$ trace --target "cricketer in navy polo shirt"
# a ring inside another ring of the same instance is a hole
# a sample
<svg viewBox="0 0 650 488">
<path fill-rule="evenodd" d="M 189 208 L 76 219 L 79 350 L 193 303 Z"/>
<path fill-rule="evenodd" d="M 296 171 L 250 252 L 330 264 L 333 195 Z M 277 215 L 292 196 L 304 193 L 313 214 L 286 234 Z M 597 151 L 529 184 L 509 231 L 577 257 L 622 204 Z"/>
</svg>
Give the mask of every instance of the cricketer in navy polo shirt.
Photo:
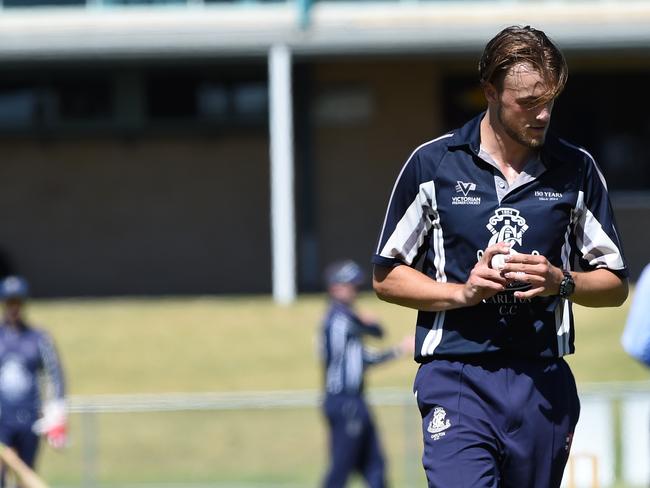
<svg viewBox="0 0 650 488">
<path fill-rule="evenodd" d="M 504 29 L 487 44 L 479 65 L 480 80 L 489 108 L 464 126 L 418 147 L 404 165 L 393 188 L 375 255 L 373 285 L 380 299 L 417 309 L 415 361 L 421 363 L 413 386 L 423 421 L 424 452 L 423 463 L 430 487 L 449 488 L 514 487 L 559 488 L 580 411 L 574 378 L 562 357 L 575 351 L 572 302 L 587 306 L 619 306 L 627 296 L 627 271 L 603 175 L 588 152 L 548 132 L 552 108 L 568 77 L 564 56 L 541 30 L 515 26 Z"/>
<path fill-rule="evenodd" d="M 363 337 L 383 337 L 384 330 L 376 320 L 358 311 L 355 305 L 359 287 L 365 282 L 364 274 L 358 264 L 350 260 L 333 262 L 326 268 L 325 277 L 329 299 L 329 306 L 323 319 L 319 344 L 324 373 L 324 396 L 323 410 L 329 432 L 329 465 L 321 486 L 325 488 L 342 488 L 347 485 L 352 473 L 361 474 L 369 488 L 383 488 L 387 486 L 386 465 L 380 440 L 371 411 L 364 398 L 364 374 L 369 367 L 392 360 L 413 352 L 414 337 L 410 336 L 404 338 L 400 344 L 384 350 L 374 350 L 364 345 Z"/>
</svg>

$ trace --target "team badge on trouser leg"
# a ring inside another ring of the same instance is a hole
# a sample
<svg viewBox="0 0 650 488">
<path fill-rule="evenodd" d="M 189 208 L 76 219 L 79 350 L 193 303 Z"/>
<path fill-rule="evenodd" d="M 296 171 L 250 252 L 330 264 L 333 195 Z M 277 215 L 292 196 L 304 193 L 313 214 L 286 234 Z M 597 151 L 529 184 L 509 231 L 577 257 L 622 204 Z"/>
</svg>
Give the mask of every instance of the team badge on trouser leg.
<svg viewBox="0 0 650 488">
<path fill-rule="evenodd" d="M 579 404 L 572 374 L 563 360 L 538 361 L 534 360 L 509 361 L 514 366 L 507 366 L 500 360 L 485 359 L 483 363 L 437 360 L 422 366 L 418 372 L 415 382 L 418 403 L 422 416 L 424 448 L 423 463 L 430 488 L 559 488 L 570 448 L 570 443 L 579 413 Z"/>
</svg>

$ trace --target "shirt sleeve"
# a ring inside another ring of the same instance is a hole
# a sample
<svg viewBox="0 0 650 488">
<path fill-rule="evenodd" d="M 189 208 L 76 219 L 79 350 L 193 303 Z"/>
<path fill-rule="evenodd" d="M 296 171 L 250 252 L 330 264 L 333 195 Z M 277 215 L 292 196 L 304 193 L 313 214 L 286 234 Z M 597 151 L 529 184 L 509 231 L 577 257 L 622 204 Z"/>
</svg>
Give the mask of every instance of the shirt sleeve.
<svg viewBox="0 0 650 488">
<path fill-rule="evenodd" d="M 607 185 L 604 177 L 592 157 L 588 155 L 585 168 L 582 188 L 579 190 L 574 219 L 575 245 L 577 253 L 579 268 L 586 271 L 603 268 L 616 272 L 620 277 L 628 277 L 628 271 L 624 259 L 621 242 L 616 226 L 614 214 L 608 194 Z"/>
<path fill-rule="evenodd" d="M 49 334 L 41 331 L 38 345 L 44 374 L 46 379 L 46 394 L 49 400 L 63 400 L 65 396 L 65 385 L 63 371 L 58 353 L 52 339 Z"/>
<path fill-rule="evenodd" d="M 650 367 L 650 265 L 647 265 L 643 271 L 636 286 L 633 299 L 621 340 L 622 345 L 625 351 L 630 355 Z"/>
<path fill-rule="evenodd" d="M 433 181 L 422 177 L 420 159 L 420 154 L 416 150 L 407 161 L 397 179 L 393 188 L 386 213 L 377 248 L 372 259 L 373 264 L 388 267 L 393 267 L 400 264 L 412 265 L 428 233 L 437 221 L 437 212 L 435 202 L 435 189 Z"/>
<path fill-rule="evenodd" d="M 363 359 L 364 365 L 369 366 L 383 363 L 399 357 L 400 353 L 397 348 L 391 348 L 383 350 L 376 350 L 372 348 L 364 347 L 363 354 Z"/>
<path fill-rule="evenodd" d="M 383 337 L 384 331 L 380 324 L 376 323 L 367 324 L 362 321 L 356 315 L 350 317 L 349 324 L 349 329 L 350 333 L 359 336 L 368 336 L 372 337 L 379 338 Z"/>
</svg>

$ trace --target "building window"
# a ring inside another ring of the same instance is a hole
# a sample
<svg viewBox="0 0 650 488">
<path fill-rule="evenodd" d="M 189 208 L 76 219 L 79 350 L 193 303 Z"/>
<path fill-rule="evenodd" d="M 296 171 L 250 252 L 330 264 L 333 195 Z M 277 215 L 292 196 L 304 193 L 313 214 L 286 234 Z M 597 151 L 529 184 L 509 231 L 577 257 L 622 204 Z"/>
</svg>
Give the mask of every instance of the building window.
<svg viewBox="0 0 650 488">
<path fill-rule="evenodd" d="M 268 92 L 265 65 L 206 68 L 187 66 L 163 70 L 159 68 L 123 69 L 99 68 L 95 71 L 85 68 L 59 69 L 55 72 L 31 71 L 18 74 L 6 73 L 0 79 L 0 135 L 29 134 L 50 135 L 84 133 L 135 133 L 176 131 L 188 134 L 200 134 L 202 129 L 219 131 L 243 128 L 265 128 L 268 122 Z"/>
<path fill-rule="evenodd" d="M 268 92 L 267 83 L 264 78 L 244 77 L 240 78 L 231 74 L 224 75 L 205 73 L 185 73 L 174 74 L 153 74 L 147 77 L 146 85 L 147 101 L 147 116 L 153 124 L 159 123 L 226 124 L 230 126 L 244 125 L 266 125 L 268 114 Z"/>
<path fill-rule="evenodd" d="M 112 93 L 110 81 L 105 78 L 85 78 L 76 76 L 70 79 L 57 79 L 37 82 L 30 80 L 0 83 L 0 130 L 5 131 L 52 130 L 78 124 L 109 123 L 111 115 Z"/>
</svg>

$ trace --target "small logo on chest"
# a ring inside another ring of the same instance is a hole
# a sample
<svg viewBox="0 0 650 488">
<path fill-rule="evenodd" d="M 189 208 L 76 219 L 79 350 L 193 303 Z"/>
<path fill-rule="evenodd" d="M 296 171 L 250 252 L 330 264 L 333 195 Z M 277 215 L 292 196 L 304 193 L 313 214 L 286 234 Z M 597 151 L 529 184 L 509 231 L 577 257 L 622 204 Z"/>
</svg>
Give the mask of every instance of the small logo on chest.
<svg viewBox="0 0 650 488">
<path fill-rule="evenodd" d="M 540 201 L 557 201 L 563 197 L 563 195 L 561 192 L 541 191 L 536 191 L 535 190 L 534 195 Z"/>
<path fill-rule="evenodd" d="M 470 196 L 470 192 L 476 191 L 477 185 L 474 183 L 457 180 L 457 183 L 455 187 L 456 193 L 462 194 L 462 196 L 452 196 L 452 205 L 480 205 L 481 201 L 481 197 Z"/>
</svg>

